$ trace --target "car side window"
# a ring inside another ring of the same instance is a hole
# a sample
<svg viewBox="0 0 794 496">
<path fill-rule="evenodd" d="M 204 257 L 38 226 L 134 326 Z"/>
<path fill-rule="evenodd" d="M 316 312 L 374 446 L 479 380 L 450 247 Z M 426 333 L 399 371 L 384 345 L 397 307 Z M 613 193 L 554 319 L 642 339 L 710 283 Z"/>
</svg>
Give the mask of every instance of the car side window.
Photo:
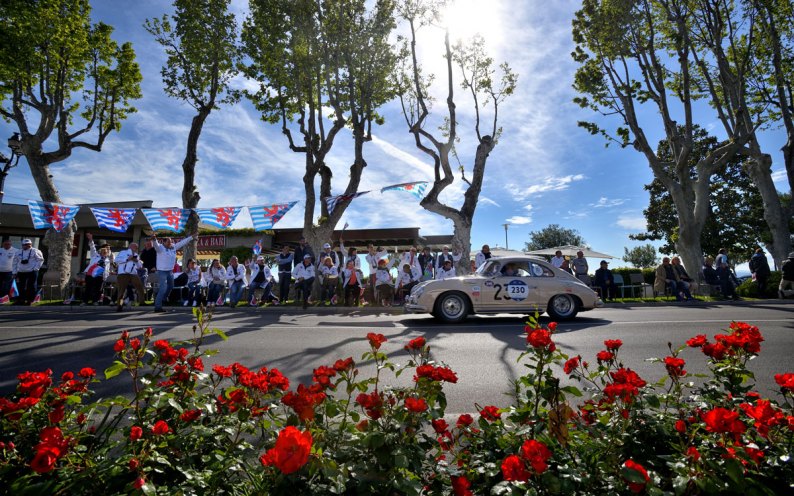
<svg viewBox="0 0 794 496">
<path fill-rule="evenodd" d="M 532 263 L 530 265 L 531 269 L 531 273 L 533 277 L 554 277 L 554 274 L 552 270 L 540 264 Z"/>
<path fill-rule="evenodd" d="M 483 267 L 482 274 L 486 276 L 494 276 L 500 273 L 501 265 L 499 262 L 490 262 Z"/>
</svg>

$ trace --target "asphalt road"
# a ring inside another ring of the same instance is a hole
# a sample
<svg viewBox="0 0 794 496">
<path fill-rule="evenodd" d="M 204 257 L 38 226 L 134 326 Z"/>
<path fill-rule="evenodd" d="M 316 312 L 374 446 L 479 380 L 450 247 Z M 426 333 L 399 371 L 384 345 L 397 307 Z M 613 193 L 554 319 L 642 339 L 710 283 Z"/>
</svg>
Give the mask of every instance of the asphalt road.
<svg viewBox="0 0 794 496">
<path fill-rule="evenodd" d="M 369 310 L 341 315 L 327 309 L 307 312 L 291 308 L 285 311 L 277 309 L 219 309 L 214 316 L 213 325 L 225 331 L 230 339 L 225 342 L 212 335 L 204 347 L 220 351 L 205 364 L 239 362 L 251 368 L 279 368 L 293 384 L 310 381 L 312 369 L 352 355 L 357 362 L 368 348 L 366 334 L 373 331 L 384 334 L 389 340 L 382 346 L 395 363 L 404 364 L 408 356 L 401 348 L 412 338 L 423 335 L 432 347 L 433 359 L 444 362 L 458 374 L 459 382 L 447 386 L 448 413 L 473 412 L 475 404 L 505 406 L 510 403 L 510 382 L 523 373 L 524 366 L 516 361 L 525 346 L 522 316 L 493 316 L 473 317 L 461 325 L 439 325 L 428 315 L 405 315 Z M 794 372 L 794 302 L 769 302 L 748 304 L 741 302 L 716 305 L 614 306 L 585 313 L 573 321 L 561 323 L 553 339 L 562 350 L 593 362 L 605 339 L 620 339 L 625 343 L 619 355 L 624 363 L 650 382 L 665 376 L 663 365 L 646 362 L 647 357 L 666 357 L 670 341 L 675 347 L 696 334 L 714 335 L 734 320 L 757 324 L 765 337 L 760 356 L 750 363 L 758 381 L 758 391 L 765 395 L 775 395 L 774 373 Z M 113 362 L 112 346 L 123 328 L 139 335 L 145 326 L 152 325 L 156 338 L 175 340 L 192 337 L 193 317 L 186 308 L 159 315 L 149 311 L 131 311 L 118 314 L 107 308 L 42 307 L 29 309 L 5 307 L 0 310 L 0 394 L 6 394 L 14 389 L 18 372 L 51 368 L 58 376 L 64 371 L 90 366 L 102 371 Z M 706 363 L 699 350 L 687 350 L 682 355 L 690 372 L 704 372 Z M 99 395 L 126 393 L 128 385 L 124 379 L 94 386 Z M 405 384 L 412 379 L 409 374 L 393 380 L 385 370 L 387 383 Z M 362 374 L 374 373 L 372 363 L 358 363 Z"/>
</svg>

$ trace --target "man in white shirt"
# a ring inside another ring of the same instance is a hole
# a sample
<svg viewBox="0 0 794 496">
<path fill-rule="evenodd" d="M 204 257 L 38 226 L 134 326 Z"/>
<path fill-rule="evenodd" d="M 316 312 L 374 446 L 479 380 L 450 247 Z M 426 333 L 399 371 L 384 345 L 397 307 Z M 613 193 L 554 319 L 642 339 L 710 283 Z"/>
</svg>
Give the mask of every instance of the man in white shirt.
<svg viewBox="0 0 794 496">
<path fill-rule="evenodd" d="M 561 268 L 565 260 L 566 259 L 562 256 L 562 252 L 559 250 L 557 250 L 554 257 L 552 257 L 551 262 L 552 265 L 557 268 Z"/>
<path fill-rule="evenodd" d="M 257 299 L 263 303 L 271 302 L 275 305 L 279 305 L 279 298 L 275 297 L 272 292 L 273 282 L 273 278 L 269 267 L 265 263 L 265 258 L 262 256 L 258 256 L 255 264 L 252 265 L 251 274 L 251 279 L 249 287 L 249 291 L 252 305 L 256 305 Z M 288 272 L 282 276 L 280 271 L 280 277 L 286 277 L 288 282 L 290 278 L 290 273 Z M 256 291 L 260 289 L 262 293 L 261 298 L 256 298 Z"/>
<path fill-rule="evenodd" d="M 155 312 L 165 312 L 162 305 L 164 301 L 173 289 L 174 285 L 173 269 L 176 264 L 176 252 L 191 241 L 196 235 L 190 235 L 178 243 L 174 244 L 172 238 L 165 238 L 162 244 L 158 242 L 156 236 L 151 239 L 157 255 L 156 266 L 159 286 L 155 301 Z"/>
<path fill-rule="evenodd" d="M 246 272 L 245 267 L 239 264 L 238 257 L 232 256 L 230 259 L 227 269 L 227 279 L 229 282 L 229 290 L 230 308 L 234 309 L 241 298 L 247 285 Z"/>
<path fill-rule="evenodd" d="M 13 247 L 11 242 L 8 238 L 2 241 L 2 247 L 0 247 L 0 299 L 8 295 L 13 282 L 13 270 L 14 258 L 19 250 Z"/>
<path fill-rule="evenodd" d="M 37 290 L 37 282 L 39 269 L 43 265 L 44 259 L 42 253 L 37 249 L 33 247 L 30 239 L 24 239 L 22 242 L 22 249 L 15 254 L 12 270 L 17 280 L 18 288 L 20 294 L 18 302 L 24 305 L 29 305 L 35 297 Z"/>
<path fill-rule="evenodd" d="M 459 261 L 461 257 L 459 254 L 453 254 L 449 252 L 449 246 L 443 246 L 442 251 L 438 256 L 436 262 L 436 272 L 442 269 L 446 261 L 449 261 L 453 265 Z"/>
<path fill-rule="evenodd" d="M 456 272 L 451 260 L 445 260 L 442 267 L 437 271 L 436 276 L 436 280 L 444 280 L 449 278 L 456 277 Z"/>
<path fill-rule="evenodd" d="M 303 303 L 303 309 L 307 308 L 309 298 L 311 294 L 312 288 L 315 278 L 315 268 L 312 262 L 312 256 L 308 253 L 304 255 L 302 263 L 296 265 L 293 270 L 292 275 L 295 280 L 296 298 L 297 300 L 297 292 L 300 291 L 302 295 Z"/>
<path fill-rule="evenodd" d="M 138 272 L 142 267 L 142 263 L 139 259 L 138 248 L 138 243 L 131 243 L 128 249 L 121 251 L 116 258 L 117 268 L 117 292 L 118 296 L 117 307 L 117 312 L 122 311 L 124 299 L 129 285 L 133 286 L 137 294 L 137 301 L 139 305 L 144 305 L 145 297 L 145 291 Z"/>
<path fill-rule="evenodd" d="M 486 261 L 491 258 L 491 255 L 489 245 L 485 244 L 482 248 L 480 252 L 475 255 L 475 269 L 479 268 Z"/>
<path fill-rule="evenodd" d="M 407 263 L 411 266 L 412 270 L 415 269 L 421 273 L 423 269 L 419 261 L 419 256 L 418 256 L 416 247 L 412 246 L 408 252 L 403 253 L 401 260 L 400 265 Z"/>
</svg>

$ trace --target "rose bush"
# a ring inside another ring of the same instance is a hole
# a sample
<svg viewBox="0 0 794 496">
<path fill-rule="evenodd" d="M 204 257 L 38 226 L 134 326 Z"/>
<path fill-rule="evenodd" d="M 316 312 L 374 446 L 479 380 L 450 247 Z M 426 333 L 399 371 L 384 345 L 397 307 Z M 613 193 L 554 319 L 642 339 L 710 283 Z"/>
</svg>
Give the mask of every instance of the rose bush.
<svg viewBox="0 0 794 496">
<path fill-rule="evenodd" d="M 202 349 L 203 338 L 210 332 L 208 317 L 198 310 L 193 338 L 183 342 L 156 341 L 151 327 L 135 337 L 125 330 L 112 348 L 117 360 L 105 372 L 105 381 L 124 373 L 131 377 L 132 395 L 93 401 L 89 385 L 98 380 L 92 369 L 63 373 L 58 381 L 50 370 L 20 374 L 16 394 L 0 399 L 0 479 L 7 494 L 521 494 L 791 494 L 794 472 L 791 457 L 794 441 L 794 372 L 774 375 L 780 390 L 779 402 L 756 394 L 747 362 L 759 355 L 763 338 L 757 327 L 733 322 L 724 334 L 696 337 L 655 361 L 667 376 L 653 385 L 621 363 L 622 341 L 608 339 L 592 363 L 582 356 L 568 356 L 554 344 L 555 323 L 542 327 L 532 318 L 526 328 L 526 349 L 520 357 L 528 372 L 516 381 L 512 405 L 473 405 L 472 413 L 445 419 L 444 383 L 459 381 L 453 369 L 431 360 L 429 343 L 421 336 L 403 345 L 410 358 L 399 366 L 380 350 L 387 337 L 371 332 L 360 360 L 375 363 L 375 377 L 361 377 L 352 356 L 315 368 L 311 383 L 294 386 L 276 369 L 251 370 L 241 364 L 217 365 L 206 371 L 202 360 L 213 353 Z M 697 386 L 686 369 L 685 353 L 704 352 L 711 373 Z M 411 387 L 392 387 L 380 376 L 387 372 L 412 376 Z M 581 386 L 562 386 L 560 372 Z"/>
</svg>

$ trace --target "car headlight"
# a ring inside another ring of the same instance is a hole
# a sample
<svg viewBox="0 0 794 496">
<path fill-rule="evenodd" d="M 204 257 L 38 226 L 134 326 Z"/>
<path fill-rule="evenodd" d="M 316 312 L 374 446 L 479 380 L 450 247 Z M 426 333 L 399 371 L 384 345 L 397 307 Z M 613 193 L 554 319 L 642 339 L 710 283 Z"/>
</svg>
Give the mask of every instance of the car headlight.
<svg viewBox="0 0 794 496">
<path fill-rule="evenodd" d="M 418 301 L 418 300 L 424 292 L 425 290 L 426 284 L 419 284 L 413 288 L 410 294 L 411 299 L 414 301 Z"/>
</svg>

